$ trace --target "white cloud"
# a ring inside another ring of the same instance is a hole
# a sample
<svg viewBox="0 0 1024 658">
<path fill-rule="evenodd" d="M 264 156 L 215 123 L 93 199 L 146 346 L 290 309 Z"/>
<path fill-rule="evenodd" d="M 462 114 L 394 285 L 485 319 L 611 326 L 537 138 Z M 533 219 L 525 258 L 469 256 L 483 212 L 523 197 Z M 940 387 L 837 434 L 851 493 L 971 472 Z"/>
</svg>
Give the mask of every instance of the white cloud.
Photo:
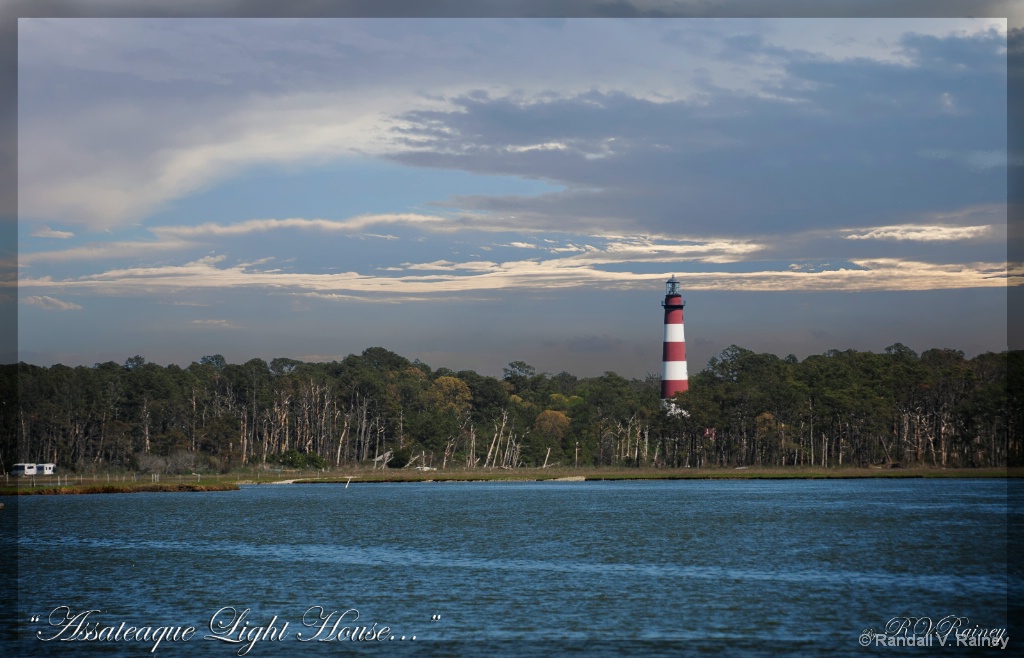
<svg viewBox="0 0 1024 658">
<path fill-rule="evenodd" d="M 447 217 L 412 213 L 385 213 L 361 215 L 341 220 L 314 218 L 255 219 L 232 223 L 209 222 L 197 225 L 157 226 L 148 229 L 155 239 L 130 241 L 96 242 L 83 246 L 35 252 L 23 250 L 19 253 L 18 266 L 27 266 L 39 263 L 133 259 L 138 259 L 157 252 L 169 252 L 193 249 L 202 244 L 213 244 L 214 240 L 286 230 L 299 231 L 305 230 L 344 233 L 347 237 L 370 238 L 391 241 L 399 240 L 399 236 L 364 232 L 367 228 L 379 225 L 402 225 L 439 232 L 451 232 L 463 229 L 462 225 Z M 246 265 L 259 265 L 270 261 L 272 256 L 246 261 Z"/>
<path fill-rule="evenodd" d="M 220 319 L 198 319 L 190 321 L 192 325 L 215 328 L 232 329 L 238 329 L 237 325 L 228 320 Z"/>
<path fill-rule="evenodd" d="M 49 296 L 29 296 L 22 299 L 25 303 L 39 307 L 48 310 L 57 310 L 61 311 L 72 310 L 79 310 L 83 307 L 75 303 L 68 302 Z"/>
<path fill-rule="evenodd" d="M 552 253 L 581 253 L 589 251 L 598 251 L 596 248 L 589 245 L 582 246 L 573 244 L 568 244 L 561 247 L 553 247 L 548 250 Z"/>
<path fill-rule="evenodd" d="M 410 263 L 405 263 L 403 269 L 411 271 L 423 270 L 424 271 L 473 271 L 482 272 L 495 271 L 501 268 L 499 265 L 493 262 L 487 261 L 473 261 L 460 263 L 444 260 L 433 261 L 433 262 L 416 264 Z"/>
<path fill-rule="evenodd" d="M 605 248 L 601 249 L 588 245 L 583 255 L 569 256 L 564 260 L 577 264 L 602 264 L 640 262 L 651 263 L 691 262 L 716 263 L 733 263 L 747 260 L 750 255 L 763 250 L 765 246 L 752 240 L 715 238 L 705 239 L 670 238 L 666 236 L 591 236 L 609 239 Z"/>
<path fill-rule="evenodd" d="M 60 250 L 54 250 L 38 252 L 20 252 L 19 257 L 19 265 L 28 265 L 41 262 L 63 262 L 87 260 L 112 260 L 124 258 L 136 258 L 145 254 L 154 252 L 182 250 L 196 246 L 193 242 L 174 239 L 162 239 L 154 241 L 118 241 L 106 243 L 100 243 Z"/>
<path fill-rule="evenodd" d="M 41 217 L 58 217 L 96 229 L 111 228 L 145 217 L 158 207 L 258 164 L 314 164 L 341 157 L 386 152 L 389 148 L 383 137 L 387 116 L 425 103 L 408 98 L 397 106 L 386 90 L 359 96 L 331 93 L 203 99 L 187 106 L 179 102 L 149 107 L 141 97 L 132 112 L 94 100 L 93 105 L 76 113 L 74 122 L 63 125 L 28 120 L 20 127 L 22 146 L 19 152 L 19 200 L 24 214 Z M 109 135 L 109 142 L 99 149 L 89 142 L 100 134 Z M 120 115 L 117 125 L 109 116 Z"/>
<path fill-rule="evenodd" d="M 509 145 L 505 147 L 505 150 L 514 153 L 521 153 L 533 151 L 544 151 L 551 150 L 562 151 L 568 148 L 564 143 L 553 142 L 549 143 L 527 145 L 523 146 Z"/>
<path fill-rule="evenodd" d="M 424 227 L 439 227 L 447 222 L 446 218 L 440 216 L 409 213 L 364 214 L 344 220 L 337 220 L 318 218 L 253 219 L 230 224 L 222 224 L 210 222 L 198 225 L 164 226 L 151 228 L 152 233 L 160 237 L 196 238 L 206 236 L 238 236 L 284 229 L 313 229 L 317 230 L 348 233 L 362 230 L 372 226 L 387 224 L 400 224 Z M 374 236 L 388 239 L 392 236 Z"/>
<path fill-rule="evenodd" d="M 389 296 L 397 294 L 428 296 L 513 289 L 525 291 L 588 287 L 632 288 L 649 286 L 651 281 L 662 281 L 668 274 L 603 270 L 570 257 L 561 259 L 510 261 L 502 264 L 446 261 L 406 266 L 408 271 L 420 270 L 440 273 L 389 277 L 366 275 L 355 272 L 321 274 L 271 271 L 253 271 L 239 266 L 217 267 L 223 256 L 204 258 L 186 265 L 121 269 L 64 280 L 25 278 L 18 284 L 22 289 L 89 290 L 99 294 L 128 296 L 172 293 L 179 297 L 187 290 L 225 290 L 242 287 L 281 292 Z M 1002 287 L 1021 284 L 1020 276 L 1008 276 L 1005 263 L 940 264 L 898 259 L 865 259 L 852 261 L 856 268 L 797 270 L 791 268 L 736 272 L 691 272 L 675 268 L 674 272 L 687 290 L 804 291 L 929 290 L 965 288 Z"/>
<path fill-rule="evenodd" d="M 56 230 L 44 225 L 30 234 L 33 237 L 63 239 L 73 238 L 75 234 L 73 232 Z"/>
<path fill-rule="evenodd" d="M 976 226 L 910 225 L 897 225 L 858 229 L 844 229 L 842 233 L 848 233 L 844 237 L 849 240 L 895 240 L 925 242 L 958 241 L 970 240 L 989 237 L 993 231 L 993 227 L 988 225 Z"/>
<path fill-rule="evenodd" d="M 195 261 L 186 264 L 185 267 L 198 267 L 213 266 L 226 259 L 226 255 L 221 254 L 217 255 L 213 255 L 205 256 Z"/>
<path fill-rule="evenodd" d="M 247 262 L 243 262 L 239 263 L 239 267 L 251 267 L 266 264 L 275 260 L 275 257 L 266 257 Z"/>
</svg>

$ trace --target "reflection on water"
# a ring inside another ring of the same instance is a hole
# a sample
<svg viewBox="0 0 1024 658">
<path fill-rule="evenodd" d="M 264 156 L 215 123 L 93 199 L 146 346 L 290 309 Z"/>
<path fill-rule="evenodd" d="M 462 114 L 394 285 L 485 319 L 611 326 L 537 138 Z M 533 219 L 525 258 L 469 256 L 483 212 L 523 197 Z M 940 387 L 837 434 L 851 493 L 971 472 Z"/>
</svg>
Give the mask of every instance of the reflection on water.
<svg viewBox="0 0 1024 658">
<path fill-rule="evenodd" d="M 863 656 L 857 636 L 897 616 L 964 616 L 985 627 L 1006 626 L 1006 480 L 790 480 L 782 481 L 714 481 L 378 484 L 248 486 L 237 492 L 134 494 L 23 497 L 19 500 L 20 620 L 66 605 L 72 611 L 96 609 L 104 625 L 196 626 L 193 640 L 159 645 L 161 655 L 234 655 L 239 646 L 205 640 L 213 614 L 226 606 L 249 611 L 245 624 L 289 623 L 284 640 L 255 642 L 249 655 L 293 655 L 340 651 L 337 642 L 297 642 L 295 633 L 312 634 L 302 623 L 304 613 L 319 605 L 325 614 L 358 609 L 360 624 L 390 627 L 388 649 L 443 654 L 655 653 L 728 647 L 760 654 L 788 654 L 807 650 Z M 45 620 L 19 629 L 20 651 L 146 654 L 151 646 L 136 642 L 42 642 L 32 637 L 39 629 L 52 633 Z"/>
</svg>

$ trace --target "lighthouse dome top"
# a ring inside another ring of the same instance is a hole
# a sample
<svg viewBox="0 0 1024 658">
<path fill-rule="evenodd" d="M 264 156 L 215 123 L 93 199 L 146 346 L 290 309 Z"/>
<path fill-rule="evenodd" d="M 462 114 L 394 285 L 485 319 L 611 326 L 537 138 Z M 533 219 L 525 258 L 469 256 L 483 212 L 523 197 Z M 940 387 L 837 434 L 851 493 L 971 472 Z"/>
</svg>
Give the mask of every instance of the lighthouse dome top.
<svg viewBox="0 0 1024 658">
<path fill-rule="evenodd" d="M 666 295 L 680 295 L 680 283 L 673 274 L 671 278 L 666 282 Z"/>
</svg>

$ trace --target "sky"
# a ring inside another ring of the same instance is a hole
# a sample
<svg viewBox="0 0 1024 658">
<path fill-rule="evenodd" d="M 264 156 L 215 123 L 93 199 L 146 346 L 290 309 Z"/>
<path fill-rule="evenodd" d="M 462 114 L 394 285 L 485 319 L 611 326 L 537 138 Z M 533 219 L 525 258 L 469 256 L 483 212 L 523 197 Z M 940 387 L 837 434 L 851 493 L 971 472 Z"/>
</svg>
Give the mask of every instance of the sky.
<svg viewBox="0 0 1024 658">
<path fill-rule="evenodd" d="M 881 350 L 899 341 L 917 351 L 946 346 L 972 355 L 1007 348 L 1007 289 L 1022 280 L 1007 262 L 1007 20 L 998 18 L 656 18 L 379 18 L 20 18 L 17 27 L 18 358 L 29 363 L 83 365 L 141 355 L 155 363 L 185 365 L 216 353 L 233 362 L 282 357 L 311 361 L 339 359 L 377 345 L 437 367 L 496 375 L 511 361 L 526 361 L 540 372 L 643 377 L 660 371 L 664 283 L 673 274 L 683 283 L 689 371 L 696 372 L 728 345 L 801 358 L 831 349 Z"/>
</svg>

